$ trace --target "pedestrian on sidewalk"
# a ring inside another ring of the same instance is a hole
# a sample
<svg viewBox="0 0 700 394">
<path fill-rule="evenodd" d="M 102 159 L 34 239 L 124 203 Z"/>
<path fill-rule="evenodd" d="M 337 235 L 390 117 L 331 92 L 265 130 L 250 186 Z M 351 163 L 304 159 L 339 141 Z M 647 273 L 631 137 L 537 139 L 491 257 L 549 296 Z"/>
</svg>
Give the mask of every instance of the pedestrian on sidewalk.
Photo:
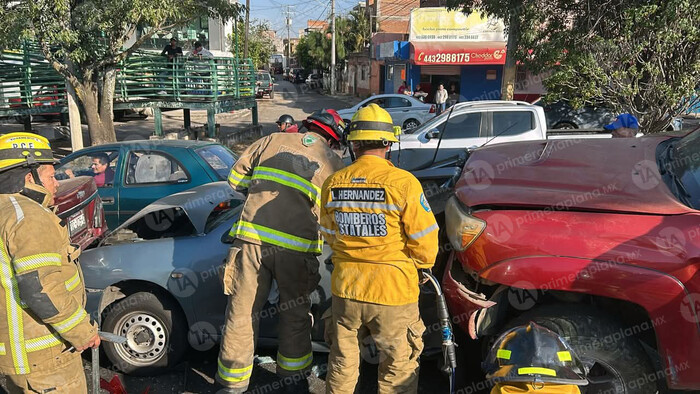
<svg viewBox="0 0 700 394">
<path fill-rule="evenodd" d="M 402 84 L 399 88 L 397 92 L 399 94 L 403 94 L 411 96 L 412 94 L 411 90 L 407 83 L 408 82 L 404 80 Z"/>
<path fill-rule="evenodd" d="M 448 93 L 444 88 L 443 84 L 439 84 L 438 89 L 435 95 L 436 109 L 436 115 L 440 115 L 446 108 L 446 102 L 448 98 Z"/>
<path fill-rule="evenodd" d="M 330 346 L 329 367 L 326 382 L 326 393 L 353 394 L 359 376 L 360 354 L 360 332 L 368 330 L 379 349 L 379 393 L 417 393 L 418 384 L 419 357 L 423 349 L 422 335 L 425 329 L 418 310 L 419 282 L 419 270 L 432 268 L 438 251 L 438 226 L 418 180 L 408 172 L 394 167 L 385 157 L 393 142 L 397 142 L 392 119 L 388 112 L 374 103 L 357 111 L 348 129 L 348 140 L 358 158 L 354 163 L 330 176 L 322 188 L 321 232 L 333 251 L 332 257 L 334 266 L 331 278 L 332 300 L 332 316 L 326 332 L 326 339 Z"/>
<path fill-rule="evenodd" d="M 80 248 L 71 245 L 67 228 L 51 209 L 58 186 L 53 165 L 57 162 L 46 139 L 31 133 L 11 133 L 0 137 L 0 257 L 2 285 L 0 290 L 0 374 L 8 376 L 6 381 L 8 393 L 87 393 L 87 385 L 80 352 L 89 348 L 98 348 L 100 341 L 96 325 L 92 323 L 85 309 L 86 294 L 78 259 Z M 68 351 L 72 346 L 77 351 Z"/>
<path fill-rule="evenodd" d="M 423 91 L 422 92 L 421 86 L 420 84 L 416 86 L 416 89 L 414 93 L 413 92 L 413 96 L 419 100 L 419 101 L 424 102 L 426 97 L 428 96 L 428 93 Z"/>
<path fill-rule="evenodd" d="M 284 389 L 290 392 L 309 390 L 306 375 L 313 361 L 311 338 L 310 293 L 314 291 L 320 279 L 317 255 L 321 254 L 323 244 L 319 232 L 319 223 L 321 186 L 327 177 L 343 167 L 342 159 L 330 148 L 341 141 L 342 131 L 338 123 L 343 121 L 326 111 L 317 111 L 304 120 L 305 133 L 273 133 L 255 142 L 244 151 L 231 170 L 228 182 L 235 189 L 248 191 L 240 219 L 232 228 L 231 235 L 235 238 L 223 270 L 223 292 L 229 296 L 216 379 L 228 393 L 243 393 L 249 386 L 261 312 L 270 292 L 271 283 L 274 278 L 279 286 L 279 343 L 276 372 L 283 380 Z"/>
</svg>

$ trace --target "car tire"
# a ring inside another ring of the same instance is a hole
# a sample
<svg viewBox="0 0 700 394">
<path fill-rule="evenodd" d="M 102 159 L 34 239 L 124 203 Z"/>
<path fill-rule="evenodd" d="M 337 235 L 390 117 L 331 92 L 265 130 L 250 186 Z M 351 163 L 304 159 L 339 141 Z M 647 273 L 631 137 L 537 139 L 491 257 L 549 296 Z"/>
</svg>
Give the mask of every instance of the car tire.
<svg viewBox="0 0 700 394">
<path fill-rule="evenodd" d="M 420 122 L 415 119 L 407 119 L 403 124 L 403 130 L 412 130 L 420 126 Z"/>
<path fill-rule="evenodd" d="M 574 309 L 571 305 L 556 304 L 543 306 L 532 310 L 509 322 L 504 330 L 534 322 L 557 333 L 566 340 L 589 370 L 589 385 L 581 387 L 582 394 L 614 393 L 625 394 L 655 394 L 658 390 L 655 379 L 645 379 L 640 383 L 640 377 L 657 377 L 647 354 L 639 342 L 634 337 L 621 335 L 625 331 L 625 327 L 609 315 L 593 307 L 576 305 Z"/>
<path fill-rule="evenodd" d="M 188 348 L 188 324 L 178 304 L 164 297 L 159 297 L 149 292 L 138 292 L 124 298 L 111 305 L 105 310 L 102 327 L 104 331 L 127 337 L 129 342 L 125 346 L 109 342 L 103 342 L 102 347 L 106 356 L 115 368 L 124 373 L 139 376 L 147 376 L 166 372 L 178 363 Z M 136 344 L 144 347 L 138 351 L 129 344 Z"/>
<path fill-rule="evenodd" d="M 568 130 L 573 129 L 578 129 L 577 125 L 571 122 L 565 121 L 563 121 L 556 124 L 551 128 L 556 129 Z"/>
<path fill-rule="evenodd" d="M 275 94 L 274 90 L 272 90 L 269 95 L 270 99 L 274 99 Z"/>
</svg>

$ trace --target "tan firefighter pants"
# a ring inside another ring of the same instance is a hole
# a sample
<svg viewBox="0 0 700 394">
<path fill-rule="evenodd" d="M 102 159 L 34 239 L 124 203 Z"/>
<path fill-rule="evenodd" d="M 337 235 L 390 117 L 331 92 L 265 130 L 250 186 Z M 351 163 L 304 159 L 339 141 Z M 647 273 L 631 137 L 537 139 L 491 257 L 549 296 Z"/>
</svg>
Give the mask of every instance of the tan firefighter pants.
<svg viewBox="0 0 700 394">
<path fill-rule="evenodd" d="M 422 334 L 426 329 L 420 317 L 417 303 L 398 306 L 391 306 L 367 303 L 333 296 L 332 303 L 332 321 L 330 325 L 330 332 L 326 335 L 331 347 L 326 385 L 326 392 L 337 394 L 353 393 L 358 379 L 360 362 L 361 333 L 364 328 L 368 330 L 379 351 L 379 370 L 378 383 L 379 393 L 416 393 L 418 388 L 419 357 L 423 349 Z"/>
<path fill-rule="evenodd" d="M 7 389 L 10 394 L 33 394 L 37 393 L 64 394 L 87 394 L 87 387 L 85 373 L 83 368 L 82 359 L 79 353 L 75 353 L 75 357 L 59 369 L 41 372 L 32 373 L 25 375 L 8 375 L 6 381 Z"/>
<path fill-rule="evenodd" d="M 275 313 L 279 313 L 279 324 L 278 329 L 279 345 L 277 357 L 277 374 L 284 376 L 290 376 L 310 369 L 313 360 L 311 338 L 311 324 L 309 295 L 315 288 L 320 280 L 318 260 L 314 255 L 294 252 L 283 248 L 266 245 L 257 245 L 236 239 L 230 251 L 223 274 L 224 291 L 229 297 L 226 314 L 224 334 L 222 340 L 218 363 L 217 381 L 227 387 L 244 389 L 248 386 L 253 366 L 254 351 L 258 333 L 258 327 L 260 319 Z M 268 297 L 273 277 L 277 281 L 280 293 L 278 310 L 262 310 Z"/>
</svg>

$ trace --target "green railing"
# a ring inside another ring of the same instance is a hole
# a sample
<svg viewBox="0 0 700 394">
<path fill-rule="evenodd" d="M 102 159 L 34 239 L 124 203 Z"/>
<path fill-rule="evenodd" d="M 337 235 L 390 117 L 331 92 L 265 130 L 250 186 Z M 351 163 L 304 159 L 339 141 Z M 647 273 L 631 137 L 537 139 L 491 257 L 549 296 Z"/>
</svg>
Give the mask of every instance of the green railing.
<svg viewBox="0 0 700 394">
<path fill-rule="evenodd" d="M 140 54 L 131 57 L 119 66 L 115 90 L 115 101 L 217 101 L 223 98 L 234 99 L 255 96 L 255 70 L 250 59 L 240 59 L 220 57 L 209 59 L 178 57 L 169 62 L 165 57 Z"/>
<path fill-rule="evenodd" d="M 23 50 L 13 51 L 0 51 L 0 111 L 28 114 L 39 114 L 56 113 L 64 111 L 66 106 L 66 92 L 64 79 L 53 69 L 40 53 L 37 48 L 26 46 Z"/>
</svg>

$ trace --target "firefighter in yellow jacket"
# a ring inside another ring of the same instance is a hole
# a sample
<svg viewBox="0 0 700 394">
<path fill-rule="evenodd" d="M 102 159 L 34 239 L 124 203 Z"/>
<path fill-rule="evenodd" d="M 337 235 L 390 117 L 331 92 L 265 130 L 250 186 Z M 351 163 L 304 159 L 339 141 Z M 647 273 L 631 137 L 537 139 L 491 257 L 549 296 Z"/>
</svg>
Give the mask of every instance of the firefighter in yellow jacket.
<svg viewBox="0 0 700 394">
<path fill-rule="evenodd" d="M 229 253 L 223 275 L 224 293 L 230 296 L 226 315 L 225 328 L 218 363 L 217 381 L 233 393 L 243 392 L 247 389 L 252 372 L 255 343 L 257 337 L 260 312 L 268 297 L 272 279 L 276 279 L 279 289 L 279 345 L 277 357 L 277 374 L 283 377 L 282 386 L 289 391 L 308 388 L 304 373 L 311 368 L 312 358 L 310 304 L 309 295 L 316 287 L 320 279 L 317 255 L 321 254 L 322 244 L 318 222 L 321 186 L 328 176 L 344 166 L 341 159 L 330 147 L 338 145 L 342 134 L 342 119 L 331 112 L 319 110 L 303 122 L 308 131 L 300 133 L 274 133 L 255 142 L 244 151 L 231 170 L 228 183 L 236 189 L 248 189 L 248 194 L 240 219 L 230 232 L 236 239 Z"/>
<path fill-rule="evenodd" d="M 86 297 L 80 268 L 77 261 L 80 250 L 71 245 L 66 225 L 50 210 L 58 184 L 54 177 L 54 159 L 48 142 L 45 138 L 29 133 L 13 133 L 0 136 L 0 274 L 2 282 L 0 289 L 0 373 L 7 376 L 7 386 L 10 393 L 87 393 L 86 381 L 79 351 L 100 345 L 97 330 L 84 308 Z M 77 351 L 67 350 L 73 346 Z"/>
<path fill-rule="evenodd" d="M 368 330 L 380 352 L 379 375 L 379 393 L 417 393 L 419 358 L 423 348 L 422 335 L 425 329 L 418 310 L 419 284 L 419 270 L 432 268 L 438 251 L 438 226 L 418 180 L 408 172 L 394 167 L 385 157 L 392 142 L 397 142 L 391 117 L 386 111 L 374 103 L 357 112 L 348 128 L 348 138 L 358 158 L 354 163 L 329 177 L 322 187 L 321 231 L 333 250 L 334 269 L 331 276 L 332 296 L 332 319 L 327 337 L 331 347 L 326 385 L 328 393 L 353 393 L 358 377 L 360 345 L 358 339 L 361 330 Z"/>
</svg>

